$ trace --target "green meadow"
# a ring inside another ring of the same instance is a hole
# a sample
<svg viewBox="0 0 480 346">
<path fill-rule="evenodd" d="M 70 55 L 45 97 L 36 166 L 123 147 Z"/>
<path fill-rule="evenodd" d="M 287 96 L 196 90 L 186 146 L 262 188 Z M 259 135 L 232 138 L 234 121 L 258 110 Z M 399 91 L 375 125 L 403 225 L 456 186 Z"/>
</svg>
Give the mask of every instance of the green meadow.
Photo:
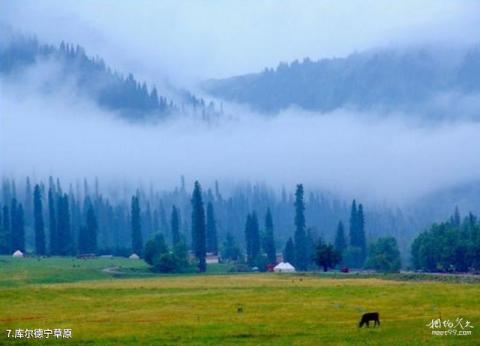
<svg viewBox="0 0 480 346">
<path fill-rule="evenodd" d="M 116 258 L 103 258 L 84 260 L 68 258 L 50 258 L 38 260 L 34 258 L 15 259 L 8 257 L 0 257 L 0 344 L 31 345 L 302 345 L 418 345 L 426 344 L 464 345 L 480 345 L 480 284 L 472 282 L 439 282 L 434 277 L 415 280 L 410 277 L 373 275 L 366 277 L 352 275 L 292 274 L 259 273 L 255 274 L 228 274 L 228 266 L 211 265 L 207 274 L 157 275 L 150 273 L 142 261 Z M 66 328 L 72 329 L 72 339 L 58 340 L 19 339 L 7 338 L 6 329 L 43 329 Z M 458 317 L 470 321 L 474 328 L 469 336 L 434 336 L 427 324 L 437 318 L 454 322 Z M 363 312 L 379 311 L 381 319 L 381 328 L 358 328 L 358 320 Z"/>
</svg>

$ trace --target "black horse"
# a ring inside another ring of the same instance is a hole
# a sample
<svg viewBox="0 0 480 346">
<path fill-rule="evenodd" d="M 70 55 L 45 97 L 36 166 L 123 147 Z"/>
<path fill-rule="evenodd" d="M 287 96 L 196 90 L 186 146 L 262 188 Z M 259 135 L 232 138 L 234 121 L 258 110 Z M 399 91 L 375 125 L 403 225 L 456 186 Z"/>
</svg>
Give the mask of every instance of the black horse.
<svg viewBox="0 0 480 346">
<path fill-rule="evenodd" d="M 361 319 L 359 323 L 359 328 L 361 328 L 365 323 L 367 327 L 369 327 L 369 323 L 370 321 L 374 321 L 374 327 L 378 325 L 379 327 L 380 325 L 379 313 L 377 312 L 369 312 L 371 313 L 367 313 L 363 314 Z"/>
</svg>

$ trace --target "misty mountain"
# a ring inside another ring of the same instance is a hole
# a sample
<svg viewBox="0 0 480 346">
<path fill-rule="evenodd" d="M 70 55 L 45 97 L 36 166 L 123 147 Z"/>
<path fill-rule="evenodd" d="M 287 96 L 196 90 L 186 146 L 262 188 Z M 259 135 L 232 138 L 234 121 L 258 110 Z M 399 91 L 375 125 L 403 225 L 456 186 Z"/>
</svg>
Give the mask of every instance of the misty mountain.
<svg viewBox="0 0 480 346">
<path fill-rule="evenodd" d="M 373 108 L 410 111 L 422 107 L 431 112 L 445 112 L 445 95 L 474 95 L 480 91 L 480 46 L 466 51 L 448 51 L 440 49 L 398 50 L 381 50 L 373 52 L 357 53 L 341 58 L 323 59 L 316 62 L 306 58 L 301 62 L 280 63 L 277 68 L 267 68 L 262 72 L 218 80 L 211 80 L 204 83 L 204 89 L 213 96 L 223 99 L 249 105 L 255 109 L 266 112 L 275 112 L 293 106 L 297 106 L 307 110 L 326 112 L 345 107 L 363 110 Z M 435 108 L 430 104 L 443 99 L 443 104 Z"/>
<path fill-rule="evenodd" d="M 58 47 L 40 43 L 36 38 L 7 32 L 6 37 L 0 44 L 0 76 L 7 78 L 15 78 L 29 69 L 42 64 L 53 64 L 57 69 L 55 75 L 46 76 L 42 86 L 42 91 L 51 93 L 56 92 L 65 86 L 74 86 L 76 93 L 91 100 L 98 106 L 106 110 L 113 111 L 130 120 L 153 119 L 160 119 L 179 111 L 185 111 L 185 107 L 197 111 L 204 116 L 216 113 L 215 106 L 212 102 L 207 105 L 205 101 L 189 92 L 171 87 L 175 100 L 159 94 L 155 86 L 149 86 L 144 82 L 139 81 L 130 73 L 126 76 L 110 68 L 101 58 L 88 56 L 83 48 L 62 42 Z"/>
</svg>

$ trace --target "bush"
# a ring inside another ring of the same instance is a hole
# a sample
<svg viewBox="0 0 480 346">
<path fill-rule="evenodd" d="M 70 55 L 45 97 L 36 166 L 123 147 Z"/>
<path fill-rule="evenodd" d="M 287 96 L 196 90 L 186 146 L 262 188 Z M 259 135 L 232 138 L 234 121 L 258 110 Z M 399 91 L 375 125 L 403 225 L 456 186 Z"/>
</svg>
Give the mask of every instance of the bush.
<svg viewBox="0 0 480 346">
<path fill-rule="evenodd" d="M 372 269 L 383 272 L 397 272 L 400 270 L 401 266 L 400 254 L 397 243 L 395 238 L 391 237 L 387 237 L 383 238 L 380 238 L 374 243 L 370 245 L 369 256 L 366 264 L 366 268 Z"/>
<path fill-rule="evenodd" d="M 188 260 L 188 251 L 183 241 L 178 242 L 174 247 L 172 252 L 169 250 L 164 240 L 163 235 L 159 234 L 153 239 L 148 241 L 145 246 L 144 253 L 144 261 L 151 265 L 153 271 L 163 273 L 176 273 L 189 271 L 191 266 Z"/>
</svg>

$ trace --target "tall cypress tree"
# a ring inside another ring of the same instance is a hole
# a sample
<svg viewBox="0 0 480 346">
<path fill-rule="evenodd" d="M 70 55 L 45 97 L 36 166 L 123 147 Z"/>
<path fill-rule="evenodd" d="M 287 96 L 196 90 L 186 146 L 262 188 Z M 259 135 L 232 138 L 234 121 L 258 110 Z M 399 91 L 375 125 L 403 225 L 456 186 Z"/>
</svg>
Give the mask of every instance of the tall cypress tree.
<svg viewBox="0 0 480 346">
<path fill-rule="evenodd" d="M 180 234 L 180 222 L 179 218 L 178 211 L 175 205 L 172 207 L 171 218 L 171 225 L 172 241 L 172 245 L 173 247 L 179 243 L 181 239 Z"/>
<path fill-rule="evenodd" d="M 276 264 L 276 253 L 274 237 L 274 231 L 272 215 L 270 209 L 268 208 L 266 213 L 265 220 L 265 234 L 264 239 L 263 246 L 269 262 L 271 264 Z"/>
<path fill-rule="evenodd" d="M 57 224 L 56 215 L 55 198 L 55 194 L 52 187 L 49 188 L 48 197 L 49 223 L 49 243 L 50 255 L 58 255 L 58 243 Z"/>
<path fill-rule="evenodd" d="M 215 217 L 213 205 L 211 202 L 208 202 L 207 207 L 206 233 L 207 252 L 211 253 L 216 254 L 218 253 L 218 249 L 217 230 Z"/>
<path fill-rule="evenodd" d="M 251 212 L 253 213 L 247 215 L 246 223 L 245 228 L 246 246 L 247 250 L 247 261 L 250 266 L 252 266 L 255 264 L 255 260 L 260 253 L 260 247 L 261 245 L 259 228 L 258 219 L 256 212 Z"/>
<path fill-rule="evenodd" d="M 247 261 L 250 265 L 252 262 L 252 224 L 251 215 L 247 214 L 245 225 L 245 237 L 246 251 Z"/>
<path fill-rule="evenodd" d="M 284 262 L 293 263 L 295 260 L 295 247 L 292 238 L 289 238 L 287 242 L 284 250 L 283 259 Z"/>
<path fill-rule="evenodd" d="M 46 254 L 45 238 L 44 221 L 43 217 L 42 196 L 40 187 L 37 183 L 34 188 L 33 204 L 34 212 L 34 219 L 35 241 L 35 247 L 37 255 L 42 256 Z"/>
<path fill-rule="evenodd" d="M 18 250 L 19 250 L 17 246 L 17 232 L 18 228 L 17 219 L 17 210 L 18 206 L 16 198 L 12 198 L 10 205 L 10 229 L 9 240 L 9 246 L 11 250 L 11 252 Z"/>
<path fill-rule="evenodd" d="M 133 196 L 131 202 L 131 220 L 132 242 L 132 251 L 139 256 L 141 256 L 143 251 L 143 243 L 141 227 L 140 210 L 139 200 L 137 196 Z"/>
<path fill-rule="evenodd" d="M 300 270 L 307 270 L 309 262 L 307 255 L 307 247 L 306 226 L 304 213 L 305 209 L 303 184 L 298 184 L 295 195 L 295 224 L 296 228 L 294 236 L 295 242 L 295 263 L 296 267 Z"/>
<path fill-rule="evenodd" d="M 13 251 L 19 250 L 23 252 L 25 251 L 25 236 L 24 217 L 24 213 L 22 204 L 17 203 L 16 199 L 14 198 L 11 205 L 11 238 L 12 246 Z"/>
<path fill-rule="evenodd" d="M 353 246 L 358 246 L 358 239 L 357 235 L 358 231 L 358 221 L 356 200 L 354 199 L 352 202 L 350 217 L 350 226 L 349 231 L 350 245 Z"/>
<path fill-rule="evenodd" d="M 24 212 L 27 216 L 26 218 L 25 216 L 25 225 L 30 226 L 30 218 L 32 214 L 33 216 L 32 203 L 32 194 L 33 196 L 30 179 L 27 175 L 25 187 Z"/>
<path fill-rule="evenodd" d="M 87 211 L 86 218 L 86 245 L 86 252 L 92 253 L 96 253 L 97 249 L 97 240 L 98 224 L 94 209 L 91 205 L 90 205 Z"/>
<path fill-rule="evenodd" d="M 10 234 L 11 230 L 10 223 L 10 216 L 9 207 L 5 204 L 1 210 L 2 218 L 2 224 L 1 226 L 2 232 L 0 235 L 0 254 L 10 254 L 11 252 L 11 247 Z"/>
<path fill-rule="evenodd" d="M 67 256 L 72 255 L 74 250 L 73 245 L 71 227 L 70 212 L 68 194 L 64 194 L 57 197 L 57 247 L 58 255 L 63 256 Z"/>
<path fill-rule="evenodd" d="M 3 217 L 2 208 L 0 208 L 0 254 L 4 254 L 5 252 L 5 247 L 4 249 L 5 243 L 5 237 L 6 235 L 4 231 L 3 224 Z"/>
<path fill-rule="evenodd" d="M 198 181 L 195 181 L 194 188 L 191 201 L 192 205 L 192 237 L 193 249 L 196 257 L 198 261 L 198 268 L 200 272 L 206 272 L 206 262 L 205 258 L 206 254 L 206 234 L 205 213 L 203 204 L 201 187 Z"/>
<path fill-rule="evenodd" d="M 343 253 L 345 250 L 347 246 L 347 242 L 343 224 L 341 221 L 338 224 L 336 232 L 335 241 L 335 248 L 339 253 Z"/>
<path fill-rule="evenodd" d="M 362 257 L 361 258 L 361 265 L 363 266 L 367 256 L 366 236 L 365 233 L 365 219 L 363 209 L 363 205 L 359 203 L 357 216 L 358 238 L 358 246 L 361 250 Z"/>
<path fill-rule="evenodd" d="M 350 222 L 350 244 L 355 250 L 358 254 L 353 261 L 355 266 L 362 267 L 365 261 L 367 254 L 366 240 L 365 231 L 365 222 L 362 203 L 357 206 L 355 199 L 352 203 Z"/>
<path fill-rule="evenodd" d="M 260 253 L 261 245 L 260 234 L 258 218 L 256 212 L 254 211 L 251 216 L 251 243 L 252 241 L 251 247 L 251 251 L 252 251 L 251 255 L 253 260 L 255 260 Z"/>
</svg>

